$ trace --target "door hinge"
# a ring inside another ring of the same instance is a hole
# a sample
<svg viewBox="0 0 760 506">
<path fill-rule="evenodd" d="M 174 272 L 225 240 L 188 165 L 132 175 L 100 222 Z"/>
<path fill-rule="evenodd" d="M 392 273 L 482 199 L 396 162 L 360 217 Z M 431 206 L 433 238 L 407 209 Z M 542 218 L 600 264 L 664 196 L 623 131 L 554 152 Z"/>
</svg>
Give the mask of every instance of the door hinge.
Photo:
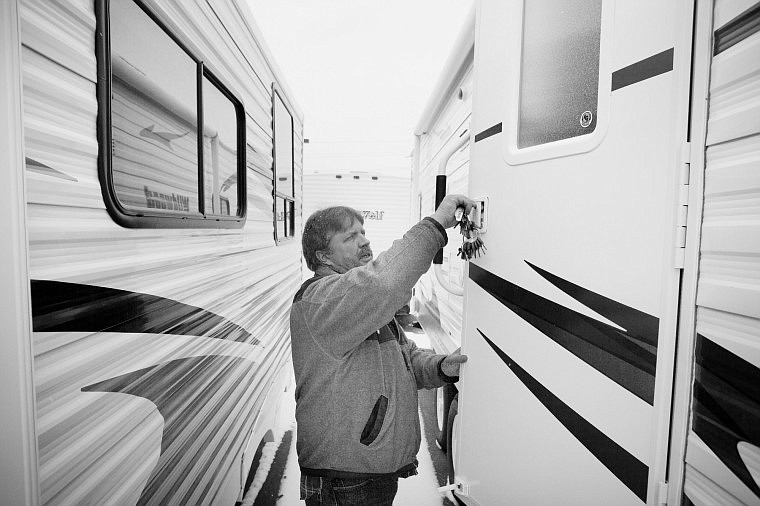
<svg viewBox="0 0 760 506">
<path fill-rule="evenodd" d="M 656 500 L 655 504 L 660 505 L 666 505 L 668 497 L 668 482 L 659 482 L 657 485 L 655 495 L 656 495 L 655 500 Z"/>
<path fill-rule="evenodd" d="M 678 205 L 674 251 L 674 267 L 678 269 L 684 269 L 688 213 L 690 173 L 690 142 L 685 142 L 681 149 L 678 189 Z"/>
</svg>

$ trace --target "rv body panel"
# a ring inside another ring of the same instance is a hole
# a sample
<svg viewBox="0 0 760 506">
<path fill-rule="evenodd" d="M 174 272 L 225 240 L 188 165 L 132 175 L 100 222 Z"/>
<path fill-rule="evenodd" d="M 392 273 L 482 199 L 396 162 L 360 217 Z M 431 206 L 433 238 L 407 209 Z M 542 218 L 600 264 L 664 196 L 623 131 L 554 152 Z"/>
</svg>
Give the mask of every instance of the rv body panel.
<svg viewBox="0 0 760 506">
<path fill-rule="evenodd" d="M 458 477 L 470 485 L 467 500 L 481 505 L 505 500 L 518 503 L 635 504 L 655 501 L 655 488 L 665 477 L 668 429 L 680 272 L 676 267 L 678 193 L 682 151 L 687 139 L 688 88 L 691 56 L 691 12 L 686 4 L 599 2 L 591 15 L 582 7 L 562 13 L 524 11 L 521 4 L 485 1 L 478 4 L 475 77 L 469 195 L 489 197 L 486 255 L 470 262 L 465 297 L 463 349 L 470 357 L 460 385 L 459 428 L 455 466 Z M 545 90 L 546 100 L 522 97 L 544 81 L 520 82 L 523 55 L 563 54 L 550 48 L 575 44 L 577 39 L 558 39 L 551 27 L 563 17 L 574 16 L 572 27 L 585 15 L 595 19 L 589 47 L 596 45 L 598 71 L 582 76 L 583 84 L 570 79 L 568 86 L 595 86 L 596 97 L 573 112 L 575 124 L 563 138 L 531 141 L 542 119 L 528 108 L 557 110 L 551 86 Z M 640 44 L 629 34 L 641 28 L 647 35 Z M 537 54 L 523 47 L 525 40 L 544 48 Z M 481 459 L 495 448 L 501 449 L 492 459 Z"/>
<path fill-rule="evenodd" d="M 445 154 L 464 137 L 468 138 L 473 135 L 470 127 L 474 73 L 474 11 L 469 15 L 437 86 L 438 93 L 432 95 L 426 107 L 426 114 L 417 126 L 413 168 L 412 173 L 413 219 L 418 220 L 433 213 L 435 209 L 436 178 L 440 173 L 446 176 L 446 193 L 468 194 L 470 142 L 454 153 L 445 161 Z M 414 303 L 420 319 L 437 352 L 450 353 L 461 345 L 463 297 L 449 292 L 439 283 L 432 269 L 420 279 L 415 289 Z M 448 229 L 448 242 L 443 251 L 442 275 L 454 286 L 463 286 L 467 267 L 456 255 L 463 239 L 457 229 Z"/>
<path fill-rule="evenodd" d="M 0 80 L 0 152 L 4 169 L 0 171 L 0 232 L 4 240 L 0 244 L 0 320 L 3 324 L 0 352 L 3 361 L 0 370 L 0 402 L 4 408 L 0 412 L 0 445 L 3 449 L 3 457 L 0 461 L 0 487 L 4 501 L 10 504 L 40 505 L 37 443 L 35 439 L 36 431 L 31 333 L 31 305 L 29 299 L 28 247 L 26 233 L 26 210 L 24 173 L 22 169 L 24 161 L 23 136 L 23 92 L 22 81 L 19 6 L 15 0 L 0 4 Z"/>
<path fill-rule="evenodd" d="M 696 505 L 717 504 L 760 504 L 758 409 L 760 405 L 760 303 L 757 277 L 760 246 L 757 205 L 760 188 L 760 123 L 758 117 L 760 86 L 760 32 L 743 28 L 759 24 L 760 8 L 755 2 L 718 2 L 699 3 L 696 38 L 694 95 L 709 98 L 702 104 L 696 104 L 692 128 L 692 184 L 698 188 L 696 205 L 689 204 L 695 215 L 690 237 L 692 250 L 685 275 L 685 289 L 688 293 L 682 308 L 682 321 L 688 322 L 681 327 L 677 383 L 679 402 L 674 405 L 675 429 L 670 475 L 675 475 L 676 491 Z"/>
<path fill-rule="evenodd" d="M 103 197 L 98 164 L 99 152 L 110 148 L 99 143 L 95 12 L 89 3 L 20 2 L 24 129 L 25 161 L 26 205 L 33 332 L 29 338 L 33 347 L 40 491 L 43 503 L 168 502 L 192 504 L 231 503 L 239 498 L 253 456 L 243 454 L 263 436 L 287 384 L 290 353 L 287 313 L 301 276 L 300 243 L 294 238 L 274 242 L 272 82 L 287 90 L 245 7 L 234 2 L 194 3 L 147 1 L 142 7 L 193 54 L 242 103 L 245 114 L 247 214 L 242 228 L 124 228 L 112 220 Z M 187 149 L 182 143 L 152 130 L 149 102 L 137 95 L 123 124 L 133 124 L 143 157 L 160 157 Z M 281 94 L 293 114 L 293 150 L 296 210 L 295 229 L 301 230 L 302 115 L 287 91 Z M 207 155 L 227 159 L 231 154 L 207 140 Z"/>
</svg>

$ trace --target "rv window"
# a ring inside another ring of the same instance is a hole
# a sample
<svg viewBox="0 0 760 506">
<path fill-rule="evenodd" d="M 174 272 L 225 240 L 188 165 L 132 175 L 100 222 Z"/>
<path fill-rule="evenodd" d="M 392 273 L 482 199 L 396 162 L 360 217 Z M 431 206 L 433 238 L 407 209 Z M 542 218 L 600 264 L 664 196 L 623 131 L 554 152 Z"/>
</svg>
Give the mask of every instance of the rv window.
<svg viewBox="0 0 760 506">
<path fill-rule="evenodd" d="M 276 238 L 281 239 L 294 236 L 294 201 L 288 198 L 276 197 L 275 202 L 276 212 L 275 216 L 276 224 Z"/>
<path fill-rule="evenodd" d="M 98 48 L 99 75 L 112 77 L 99 80 L 101 148 L 100 170 L 107 207 L 116 221 L 127 227 L 241 227 L 245 215 L 244 178 L 244 134 L 242 106 L 208 70 L 139 5 L 131 1 L 104 2 L 97 2 L 99 27 L 108 29 Z"/>
<path fill-rule="evenodd" d="M 208 214 L 227 216 L 239 216 L 237 174 L 238 176 L 237 122 L 235 106 L 230 99 L 205 75 L 203 81 L 204 161 L 205 209 Z"/>
<path fill-rule="evenodd" d="M 276 191 L 281 194 L 291 197 L 293 196 L 293 174 L 294 170 L 293 155 L 293 122 L 292 117 L 279 95 L 278 91 L 274 91 L 274 168 Z"/>
<path fill-rule="evenodd" d="M 562 2 L 551 0 L 524 1 L 519 110 L 518 149 L 588 134 L 594 131 L 596 125 L 598 89 L 602 0 L 566 0 Z"/>
<path fill-rule="evenodd" d="M 274 165 L 273 170 L 274 180 L 275 218 L 275 238 L 279 240 L 293 236 L 295 231 L 294 172 L 294 140 L 292 115 L 283 101 L 277 88 L 273 85 L 273 155 Z"/>
</svg>

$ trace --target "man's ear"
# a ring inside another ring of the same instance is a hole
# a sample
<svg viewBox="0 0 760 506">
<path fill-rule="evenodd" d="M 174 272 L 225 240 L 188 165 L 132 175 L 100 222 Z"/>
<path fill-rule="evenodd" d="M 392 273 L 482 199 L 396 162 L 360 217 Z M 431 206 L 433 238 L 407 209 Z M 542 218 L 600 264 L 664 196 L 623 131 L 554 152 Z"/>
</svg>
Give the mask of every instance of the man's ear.
<svg viewBox="0 0 760 506">
<path fill-rule="evenodd" d="M 316 251 L 315 255 L 320 264 L 328 266 L 333 266 L 333 265 L 332 261 L 328 257 L 326 252 L 322 250 L 318 250 L 320 251 Z"/>
</svg>

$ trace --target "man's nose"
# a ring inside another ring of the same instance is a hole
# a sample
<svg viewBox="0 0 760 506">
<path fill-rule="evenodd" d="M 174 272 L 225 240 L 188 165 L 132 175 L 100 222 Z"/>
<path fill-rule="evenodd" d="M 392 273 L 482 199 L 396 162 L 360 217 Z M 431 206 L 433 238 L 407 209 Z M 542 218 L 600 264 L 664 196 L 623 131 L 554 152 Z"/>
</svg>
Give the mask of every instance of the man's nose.
<svg viewBox="0 0 760 506">
<path fill-rule="evenodd" d="M 370 242 L 366 237 L 367 236 L 361 236 L 360 242 L 360 246 L 363 247 L 367 246 L 371 243 Z"/>
</svg>

